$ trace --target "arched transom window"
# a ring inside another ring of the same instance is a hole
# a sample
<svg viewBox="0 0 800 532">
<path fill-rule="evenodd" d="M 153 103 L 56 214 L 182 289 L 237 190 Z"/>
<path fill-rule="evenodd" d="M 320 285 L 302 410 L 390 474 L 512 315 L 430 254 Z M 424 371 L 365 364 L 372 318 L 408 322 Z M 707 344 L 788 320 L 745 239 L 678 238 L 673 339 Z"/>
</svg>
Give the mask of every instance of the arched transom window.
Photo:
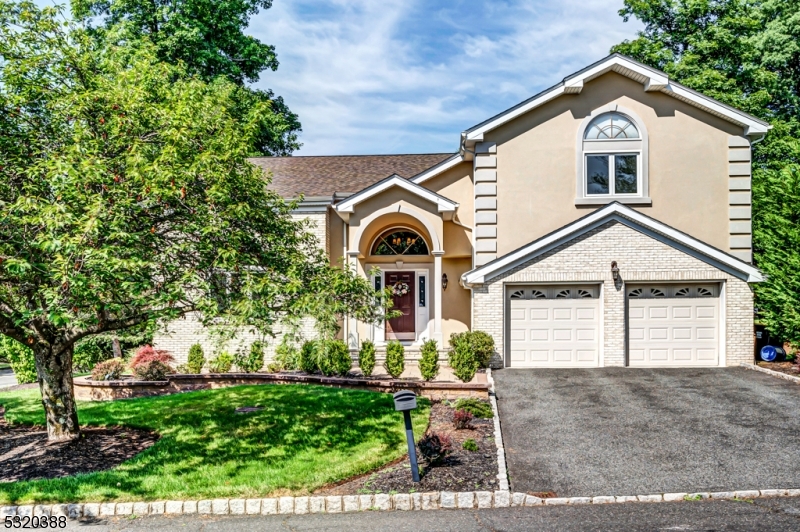
<svg viewBox="0 0 800 532">
<path fill-rule="evenodd" d="M 422 237 L 417 233 L 408 229 L 396 228 L 387 231 L 380 235 L 374 243 L 371 252 L 372 255 L 384 256 L 399 255 L 429 255 L 428 246 Z"/>
<path fill-rule="evenodd" d="M 640 138 L 638 129 L 628 117 L 616 112 L 610 112 L 601 115 L 592 120 L 585 132 L 584 138 L 588 140 L 627 139 L 636 139 Z"/>
</svg>

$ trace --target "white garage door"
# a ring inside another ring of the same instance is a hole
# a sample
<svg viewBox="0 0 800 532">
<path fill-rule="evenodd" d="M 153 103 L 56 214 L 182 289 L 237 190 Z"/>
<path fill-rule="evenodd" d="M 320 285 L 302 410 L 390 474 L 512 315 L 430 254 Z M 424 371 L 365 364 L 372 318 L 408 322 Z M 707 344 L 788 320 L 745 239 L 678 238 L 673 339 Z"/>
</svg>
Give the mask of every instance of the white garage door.
<svg viewBox="0 0 800 532">
<path fill-rule="evenodd" d="M 656 286 L 637 286 L 627 288 L 629 321 L 629 366 L 716 366 L 719 362 L 720 338 L 719 285 L 660 285 Z"/>
<path fill-rule="evenodd" d="M 536 287 L 514 287 L 510 289 L 510 332 L 510 367 L 594 367 L 598 365 L 599 359 L 600 320 L 599 315 L 599 289 L 595 286 L 540 286 Z"/>
</svg>

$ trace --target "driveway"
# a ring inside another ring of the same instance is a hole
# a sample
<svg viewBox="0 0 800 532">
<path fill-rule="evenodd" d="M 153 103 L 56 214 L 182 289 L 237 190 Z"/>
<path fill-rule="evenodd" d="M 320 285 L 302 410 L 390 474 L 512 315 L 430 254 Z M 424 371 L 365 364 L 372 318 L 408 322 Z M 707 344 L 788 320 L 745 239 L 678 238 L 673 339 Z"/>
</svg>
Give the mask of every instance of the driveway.
<svg viewBox="0 0 800 532">
<path fill-rule="evenodd" d="M 17 382 L 13 373 L 11 370 L 0 370 L 0 389 L 7 387 L 16 385 Z"/>
<path fill-rule="evenodd" d="M 600 368 L 596 369 L 506 369 L 493 372 L 511 485 L 513 491 L 553 491 L 559 496 L 632 495 L 667 492 L 718 491 L 800 487 L 800 385 L 742 368 L 694 369 L 656 369 Z"/>
</svg>

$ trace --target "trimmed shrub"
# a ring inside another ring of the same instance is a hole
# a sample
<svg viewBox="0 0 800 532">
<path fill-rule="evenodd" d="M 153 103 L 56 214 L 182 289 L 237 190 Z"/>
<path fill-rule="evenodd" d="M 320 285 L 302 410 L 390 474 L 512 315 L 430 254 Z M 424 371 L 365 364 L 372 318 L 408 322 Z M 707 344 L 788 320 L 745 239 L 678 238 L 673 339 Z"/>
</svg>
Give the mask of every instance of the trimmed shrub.
<svg viewBox="0 0 800 532">
<path fill-rule="evenodd" d="M 210 373 L 225 373 L 229 372 L 233 364 L 233 357 L 229 353 L 225 352 L 221 352 L 218 356 L 211 360 L 210 360 L 208 365 Z"/>
<path fill-rule="evenodd" d="M 136 365 L 132 371 L 135 379 L 142 381 L 160 381 L 165 380 L 166 376 L 175 371 L 169 365 L 159 360 L 149 360 Z"/>
<path fill-rule="evenodd" d="M 397 378 L 404 372 L 404 348 L 399 341 L 390 341 L 387 346 L 386 351 L 386 359 L 384 364 L 384 368 L 391 377 Z"/>
<path fill-rule="evenodd" d="M 434 340 L 429 340 L 424 342 L 421 349 L 421 359 L 419 363 L 419 369 L 422 376 L 425 381 L 431 381 L 437 377 L 439 370 L 439 365 L 438 361 L 439 357 L 437 342 Z"/>
<path fill-rule="evenodd" d="M 490 404 L 479 400 L 475 398 L 464 398 L 458 400 L 455 404 L 456 410 L 462 410 L 470 412 L 474 417 L 478 418 L 489 419 L 493 418 L 493 411 Z"/>
<path fill-rule="evenodd" d="M 331 376 L 336 375 L 345 376 L 350 370 L 352 366 L 352 362 L 347 344 L 341 340 L 319 341 L 318 356 L 318 363 L 320 371 L 326 376 Z"/>
<path fill-rule="evenodd" d="M 189 373 L 198 374 L 202 372 L 202 369 L 206 362 L 203 349 L 201 345 L 196 343 L 191 346 L 189 350 L 186 366 Z"/>
<path fill-rule="evenodd" d="M 158 361 L 166 365 L 173 363 L 175 359 L 168 351 L 155 349 L 149 345 L 145 345 L 138 348 L 130 364 L 132 370 L 142 364 L 153 361 Z"/>
<path fill-rule="evenodd" d="M 369 340 L 363 340 L 359 354 L 358 363 L 363 375 L 367 377 L 371 376 L 375 366 L 375 346 L 373 342 Z"/>
<path fill-rule="evenodd" d="M 125 364 L 122 358 L 112 358 L 112 359 L 101 362 L 95 365 L 91 373 L 91 379 L 96 381 L 115 380 L 119 380 L 125 368 Z"/>
<path fill-rule="evenodd" d="M 300 370 L 307 373 L 312 374 L 319 370 L 318 353 L 319 346 L 317 341 L 305 341 L 299 353 L 298 365 Z"/>
<path fill-rule="evenodd" d="M 469 438 L 465 440 L 462 444 L 462 448 L 465 450 L 473 452 L 476 452 L 480 449 L 474 439 Z"/>
<path fill-rule="evenodd" d="M 454 344 L 451 336 L 451 350 L 449 353 L 448 362 L 456 377 L 466 383 L 472 380 L 479 366 L 474 353 L 467 342 L 459 341 Z"/>
<path fill-rule="evenodd" d="M 488 368 L 493 354 L 494 354 L 495 348 L 493 337 L 483 331 L 468 331 L 460 333 L 455 333 L 451 334 L 449 344 L 455 351 L 457 344 L 471 351 L 477 363 L 479 368 Z"/>
<path fill-rule="evenodd" d="M 246 373 L 258 372 L 264 366 L 264 354 L 262 342 L 257 341 L 252 343 L 248 353 L 241 351 L 237 351 L 234 361 L 238 369 Z"/>
<path fill-rule="evenodd" d="M 192 373 L 189 368 L 186 364 L 178 364 L 180 365 L 176 366 L 175 371 L 178 374 L 188 374 Z"/>
<path fill-rule="evenodd" d="M 8 360 L 16 379 L 19 384 L 25 384 L 37 382 L 38 376 L 36 371 L 34 355 L 32 350 L 19 342 L 3 335 L 0 335 L 0 358 L 4 358 Z"/>
<path fill-rule="evenodd" d="M 446 433 L 427 433 L 417 444 L 420 454 L 429 466 L 439 463 L 452 453 L 453 449 L 452 439 Z"/>
<path fill-rule="evenodd" d="M 300 351 L 284 336 L 283 340 L 278 346 L 274 357 L 272 361 L 268 366 L 268 370 L 273 372 L 280 371 L 289 371 L 298 369 L 300 356 Z"/>
<path fill-rule="evenodd" d="M 453 415 L 453 420 L 454 428 L 457 430 L 467 429 L 472 428 L 473 414 L 466 410 L 456 410 Z"/>
</svg>

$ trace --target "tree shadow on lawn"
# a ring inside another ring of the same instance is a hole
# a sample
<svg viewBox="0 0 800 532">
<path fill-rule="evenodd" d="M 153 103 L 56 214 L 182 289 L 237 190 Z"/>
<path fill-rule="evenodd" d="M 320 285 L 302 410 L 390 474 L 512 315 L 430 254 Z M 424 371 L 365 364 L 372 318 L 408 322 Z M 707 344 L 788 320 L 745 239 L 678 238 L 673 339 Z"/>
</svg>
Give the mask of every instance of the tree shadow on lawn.
<svg viewBox="0 0 800 532">
<path fill-rule="evenodd" d="M 264 496 L 276 490 L 306 493 L 320 486 L 371 470 L 405 453 L 405 441 L 402 417 L 394 411 L 391 395 L 374 392 L 338 389 L 309 385 L 256 385 L 185 393 L 159 397 L 79 404 L 79 416 L 82 424 L 94 426 L 124 426 L 154 430 L 163 436 L 155 445 L 114 469 L 103 472 L 56 479 L 0 484 L 0 502 L 35 501 L 71 502 L 79 500 L 201 498 L 232 496 Z M 6 406 L 8 420 L 13 423 L 40 424 L 44 421 L 37 392 L 29 397 L 0 397 L 0 402 Z M 422 433 L 427 422 L 430 403 L 421 399 L 421 406 L 414 417 L 416 433 Z M 240 406 L 262 406 L 264 410 L 238 415 L 233 411 Z"/>
</svg>

